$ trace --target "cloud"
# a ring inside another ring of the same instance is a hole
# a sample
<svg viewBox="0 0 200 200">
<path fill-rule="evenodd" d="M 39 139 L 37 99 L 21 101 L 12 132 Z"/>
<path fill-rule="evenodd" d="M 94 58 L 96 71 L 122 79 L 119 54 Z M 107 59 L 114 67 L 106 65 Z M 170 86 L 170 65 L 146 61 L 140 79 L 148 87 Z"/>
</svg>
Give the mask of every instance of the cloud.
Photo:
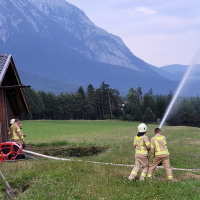
<svg viewBox="0 0 200 200">
<path fill-rule="evenodd" d="M 133 14 L 138 14 L 136 13 L 147 15 L 154 15 L 158 12 L 152 9 L 146 8 L 148 7 L 141 6 L 139 7 L 137 7 L 133 9 Z"/>
</svg>

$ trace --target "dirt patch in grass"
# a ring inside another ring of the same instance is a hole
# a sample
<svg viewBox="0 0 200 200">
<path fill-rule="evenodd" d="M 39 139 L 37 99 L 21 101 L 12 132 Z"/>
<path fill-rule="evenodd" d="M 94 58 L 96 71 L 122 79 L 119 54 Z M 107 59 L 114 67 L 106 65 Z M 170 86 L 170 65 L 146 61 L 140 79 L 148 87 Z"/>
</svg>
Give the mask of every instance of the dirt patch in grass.
<svg viewBox="0 0 200 200">
<path fill-rule="evenodd" d="M 30 187 L 30 185 L 26 183 L 23 185 L 22 186 L 22 190 L 23 192 Z"/>
<path fill-rule="evenodd" d="M 184 175 L 183 179 L 184 179 L 194 178 L 200 180 L 200 175 L 194 174 L 190 172 L 188 172 Z"/>
<path fill-rule="evenodd" d="M 174 181 L 175 182 L 187 179 L 193 178 L 199 180 L 200 180 L 200 175 L 194 174 L 190 172 L 187 172 L 185 173 L 181 176 L 177 178 L 172 179 L 174 180 L 168 180 L 170 181 Z M 168 179 L 161 177 L 160 176 L 159 180 L 164 181 L 166 181 Z"/>
<path fill-rule="evenodd" d="M 170 179 L 170 180 L 165 177 L 162 177 L 158 178 L 158 180 L 163 181 L 168 181 L 171 182 L 169 181 L 173 182 L 177 182 L 180 181 L 176 178 Z"/>
<path fill-rule="evenodd" d="M 81 146 L 76 147 L 62 146 L 56 146 L 58 147 L 52 146 L 39 147 L 33 146 L 28 146 L 24 149 L 27 150 L 43 154 L 51 156 L 62 157 L 81 157 L 97 155 L 102 153 L 106 151 L 109 147 L 105 146 L 99 146 L 93 145 L 95 146 L 87 146 L 85 147 Z"/>
<path fill-rule="evenodd" d="M 183 174 L 179 177 L 174 177 L 173 180 L 169 180 L 167 181 L 171 181 L 175 182 L 184 180 L 192 178 L 199 180 L 200 180 L 200 175 L 195 174 L 190 172 L 187 172 Z M 167 179 L 167 177 L 155 177 L 155 179 L 157 179 L 161 181 L 166 181 Z"/>
<path fill-rule="evenodd" d="M 192 140 L 194 141 L 189 141 L 188 144 L 196 145 L 200 145 L 200 140 L 194 140 L 196 141 Z"/>
</svg>

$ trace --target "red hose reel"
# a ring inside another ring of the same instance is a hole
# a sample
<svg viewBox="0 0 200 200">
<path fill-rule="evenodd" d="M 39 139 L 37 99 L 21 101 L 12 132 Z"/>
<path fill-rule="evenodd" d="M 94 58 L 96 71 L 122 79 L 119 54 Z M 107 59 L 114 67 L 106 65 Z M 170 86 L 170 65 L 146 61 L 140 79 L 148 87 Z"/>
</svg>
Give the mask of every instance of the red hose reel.
<svg viewBox="0 0 200 200">
<path fill-rule="evenodd" d="M 3 142 L 5 143 L 0 143 L 0 162 L 7 161 L 21 160 L 26 158 L 20 146 L 21 145 L 19 145 L 15 142 Z"/>
</svg>

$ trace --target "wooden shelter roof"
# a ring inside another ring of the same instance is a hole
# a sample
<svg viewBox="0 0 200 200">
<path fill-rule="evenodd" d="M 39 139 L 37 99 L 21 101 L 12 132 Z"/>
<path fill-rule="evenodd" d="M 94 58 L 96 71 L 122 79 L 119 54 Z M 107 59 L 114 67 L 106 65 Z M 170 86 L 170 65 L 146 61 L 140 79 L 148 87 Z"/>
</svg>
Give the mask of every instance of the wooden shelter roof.
<svg viewBox="0 0 200 200">
<path fill-rule="evenodd" d="M 9 53 L 8 55 L 0 55 L 0 89 L 4 89 L 5 90 L 10 102 L 11 102 L 13 109 L 16 115 L 17 116 L 22 113 L 28 114 L 29 112 L 29 110 L 27 102 L 23 91 L 23 87 L 28 87 L 23 85 L 22 85 L 14 62 L 12 57 Z"/>
<path fill-rule="evenodd" d="M 0 82 L 2 80 L 3 74 L 3 70 L 6 62 L 9 55 L 0 55 Z"/>
</svg>

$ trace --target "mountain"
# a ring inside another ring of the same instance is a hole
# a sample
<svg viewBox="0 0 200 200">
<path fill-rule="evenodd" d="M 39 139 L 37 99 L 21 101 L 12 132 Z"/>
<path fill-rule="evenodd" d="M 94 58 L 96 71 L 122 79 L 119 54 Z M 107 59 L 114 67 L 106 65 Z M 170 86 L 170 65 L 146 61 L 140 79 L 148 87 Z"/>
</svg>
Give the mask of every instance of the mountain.
<svg viewBox="0 0 200 200">
<path fill-rule="evenodd" d="M 181 93 L 182 96 L 196 96 L 200 94 L 199 90 L 200 84 L 200 64 L 196 64 L 192 66 L 176 64 L 172 64 L 174 65 L 169 65 L 158 68 L 150 65 L 150 68 L 160 75 L 161 76 L 162 76 L 171 80 L 181 82 L 189 67 L 190 67 L 190 72 L 187 77 Z"/>
<path fill-rule="evenodd" d="M 152 70 L 153 70 L 162 76 L 171 80 L 177 81 L 181 81 L 183 78 L 186 72 L 190 66 L 186 65 L 174 64 L 172 65 L 170 65 L 164 66 L 160 68 L 154 67 L 155 66 L 150 66 Z M 193 66 L 191 66 L 191 70 L 188 79 L 188 81 L 192 83 L 195 83 L 200 81 L 200 64 L 196 64 Z"/>
<path fill-rule="evenodd" d="M 145 93 L 152 87 L 155 94 L 161 93 L 164 94 L 169 93 L 170 90 L 174 91 L 177 86 L 178 82 L 170 80 L 166 77 L 161 76 L 150 67 L 148 63 L 137 57 L 127 48 L 122 39 L 98 27 L 78 8 L 64 0 L 0 0 L 0 54 L 12 54 L 17 68 L 22 71 L 25 75 L 21 77 L 23 83 L 30 85 L 34 88 L 41 87 L 39 89 L 57 92 L 63 90 L 68 92 L 81 85 L 86 88 L 90 83 L 97 88 L 103 80 L 113 88 L 119 89 L 122 95 L 126 95 L 130 87 L 136 88 L 140 86 Z M 55 88 L 51 85 L 57 85 Z"/>
<path fill-rule="evenodd" d="M 31 85 L 34 85 L 34 88 L 37 92 L 37 90 L 41 90 L 41 86 L 42 86 L 42 90 L 48 92 L 52 92 L 57 95 L 61 93 L 61 92 L 65 92 L 64 93 L 68 91 L 68 92 L 77 90 L 78 87 L 80 87 L 80 85 L 75 85 L 64 82 L 58 81 L 53 79 L 38 75 L 26 72 L 22 70 L 18 70 L 19 75 L 21 80 L 22 80 L 22 84 L 31 83 Z"/>
<path fill-rule="evenodd" d="M 183 77 L 189 66 L 185 65 L 175 64 L 171 65 L 169 65 L 161 67 L 161 69 L 165 71 L 165 72 L 169 72 L 170 74 L 170 76 L 169 76 L 171 80 L 174 80 L 181 81 Z"/>
</svg>

